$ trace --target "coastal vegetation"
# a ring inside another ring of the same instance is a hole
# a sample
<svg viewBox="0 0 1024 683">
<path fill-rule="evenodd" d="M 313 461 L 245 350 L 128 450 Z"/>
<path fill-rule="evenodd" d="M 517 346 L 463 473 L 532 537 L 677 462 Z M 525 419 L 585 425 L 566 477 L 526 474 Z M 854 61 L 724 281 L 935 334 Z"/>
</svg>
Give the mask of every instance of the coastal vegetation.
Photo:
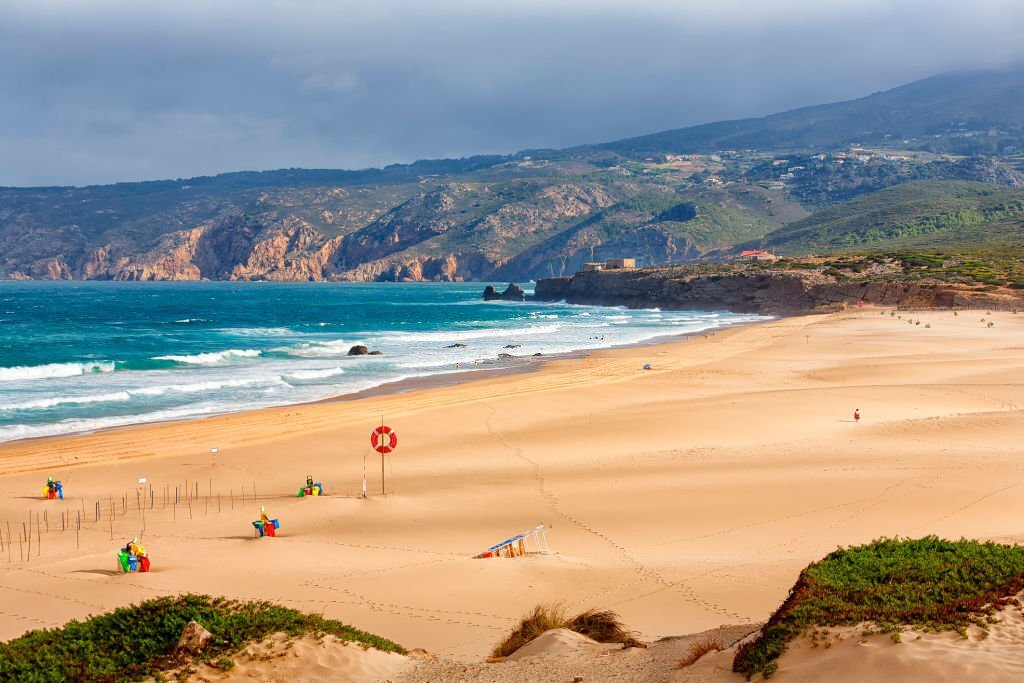
<svg viewBox="0 0 1024 683">
<path fill-rule="evenodd" d="M 633 642 L 632 634 L 621 622 L 614 611 L 590 609 L 573 616 L 569 615 L 560 604 L 543 604 L 537 606 L 528 614 L 524 616 L 510 634 L 493 649 L 492 657 L 507 657 L 547 631 L 563 628 L 573 631 L 600 643 L 626 643 Z"/>
<path fill-rule="evenodd" d="M 757 245 L 784 255 L 796 255 L 844 252 L 874 252 L 896 248 L 913 249 L 939 248 L 973 250 L 988 247 L 1003 248 L 1024 245 L 1024 190 L 979 183 L 956 181 L 921 181 L 907 183 L 862 196 L 848 202 L 824 209 L 809 217 L 768 233 Z"/>
<path fill-rule="evenodd" d="M 931 536 L 919 539 L 880 539 L 865 545 L 839 549 L 803 570 L 782 606 L 771 616 L 755 639 L 740 646 L 734 659 L 733 670 L 750 677 L 758 673 L 769 676 L 778 668 L 778 658 L 784 653 L 789 642 L 810 629 L 867 624 L 880 631 L 895 634 L 893 641 L 898 642 L 898 632 L 906 626 L 935 631 L 955 631 L 965 636 L 969 627 L 987 628 L 1000 608 L 1012 603 L 1015 595 L 1024 589 L 1024 547 L 969 540 L 951 541 Z"/>
<path fill-rule="evenodd" d="M 33 682 L 138 681 L 186 663 L 174 649 L 184 628 L 190 621 L 197 621 L 213 635 L 194 661 L 208 662 L 225 671 L 233 667 L 231 656 L 249 643 L 259 641 L 272 634 L 282 632 L 291 637 L 333 635 L 342 640 L 388 652 L 406 653 L 400 645 L 333 620 L 265 602 L 241 602 L 202 595 L 187 594 L 175 597 L 161 597 L 80 621 L 72 621 L 60 628 L 31 631 L 16 639 L 0 644 L 0 679 Z"/>
</svg>

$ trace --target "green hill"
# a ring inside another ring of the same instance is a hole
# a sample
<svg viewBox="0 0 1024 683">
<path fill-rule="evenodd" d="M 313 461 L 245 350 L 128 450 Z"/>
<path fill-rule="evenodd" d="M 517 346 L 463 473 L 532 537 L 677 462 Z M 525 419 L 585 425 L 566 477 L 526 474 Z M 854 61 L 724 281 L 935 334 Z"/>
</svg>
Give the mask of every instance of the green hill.
<svg viewBox="0 0 1024 683">
<path fill-rule="evenodd" d="M 1000 151 L 999 146 L 1020 148 L 1024 133 L 1024 69 L 958 73 L 935 76 L 855 100 L 802 108 L 764 117 L 712 123 L 631 138 L 593 146 L 627 155 L 671 152 L 678 153 L 698 153 L 726 150 L 830 149 L 854 143 L 872 144 L 909 141 L 916 147 L 971 153 L 992 153 Z"/>
<path fill-rule="evenodd" d="M 1002 248 L 1021 242 L 1020 198 L 1024 157 L 1024 69 L 938 76 L 857 100 L 800 109 L 758 119 L 721 122 L 587 147 L 425 161 L 357 171 L 291 169 L 89 187 L 0 188 L 0 278 L 150 280 L 521 280 L 574 271 L 586 261 L 629 256 L 646 266 L 693 261 L 727 245 L 771 246 L 790 254 L 865 249 L 911 249 L 989 245 Z M 984 153 L 977 157 L 947 152 Z"/>
<path fill-rule="evenodd" d="M 770 248 L 781 254 L 795 255 L 838 252 L 891 250 L 905 248 L 947 248 L 960 249 L 1005 248 L 1024 243 L 1024 190 L 979 183 L 955 181 L 917 181 L 883 189 L 828 208 L 769 233 L 761 240 L 740 245 L 736 249 L 757 247 Z"/>
</svg>

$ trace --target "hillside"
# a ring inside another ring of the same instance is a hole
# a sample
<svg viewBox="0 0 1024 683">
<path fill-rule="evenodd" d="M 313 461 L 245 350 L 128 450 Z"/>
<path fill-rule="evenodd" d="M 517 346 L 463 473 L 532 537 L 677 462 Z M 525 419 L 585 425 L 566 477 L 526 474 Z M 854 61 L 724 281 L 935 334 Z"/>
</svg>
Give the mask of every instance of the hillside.
<svg viewBox="0 0 1024 683">
<path fill-rule="evenodd" d="M 708 250 L 757 237 L 808 212 L 782 195 L 746 185 L 714 191 L 687 179 L 706 165 L 649 175 L 607 168 L 585 159 L 559 163 L 506 160 L 460 173 L 418 176 L 414 183 L 400 173 L 379 184 L 350 184 L 348 176 L 299 171 L 292 174 L 240 174 L 242 178 L 220 178 L 79 188 L 0 189 L 0 278 L 170 280 L 222 279 L 321 280 L 467 280 L 499 277 L 513 279 L 545 275 L 596 257 L 636 255 L 653 264 L 695 257 Z M 682 219 L 664 212 L 689 202 L 701 210 Z"/>
<path fill-rule="evenodd" d="M 601 149 L 629 155 L 663 152 L 702 153 L 720 150 L 742 150 L 829 149 L 849 144 L 905 143 L 915 148 L 968 153 L 999 153 L 1012 146 L 1019 150 L 1024 139 L 1024 68 L 1010 70 L 943 74 L 854 100 L 802 108 L 765 117 L 712 123 L 626 139 L 594 146 Z"/>
<path fill-rule="evenodd" d="M 906 248 L 1010 248 L 1024 243 L 1024 190 L 979 183 L 948 181 L 918 181 L 887 188 L 820 211 L 806 218 L 769 233 L 762 239 L 735 248 L 754 247 L 771 248 L 778 253 L 795 255 L 844 251 L 875 251 Z"/>
<path fill-rule="evenodd" d="M 1024 181 L 1019 154 L 1024 147 L 1024 70 L 938 76 L 858 100 L 796 110 L 760 119 L 716 123 L 588 147 L 426 161 L 357 171 L 292 169 L 87 187 L 0 188 L 0 279 L 196 280 L 526 280 L 575 272 L 587 261 L 633 256 L 643 266 L 667 265 L 734 253 L 730 248 L 769 245 L 792 254 L 837 250 L 979 246 L 1019 240 L 1018 197 Z M 958 156 L 949 152 L 984 152 L 989 156 Z"/>
</svg>

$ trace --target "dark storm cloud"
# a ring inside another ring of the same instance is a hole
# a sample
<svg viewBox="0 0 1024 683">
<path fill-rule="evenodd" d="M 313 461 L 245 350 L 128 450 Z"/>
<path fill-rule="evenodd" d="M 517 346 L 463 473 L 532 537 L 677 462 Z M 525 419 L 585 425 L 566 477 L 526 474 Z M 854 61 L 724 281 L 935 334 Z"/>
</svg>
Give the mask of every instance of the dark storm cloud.
<svg viewBox="0 0 1024 683">
<path fill-rule="evenodd" d="M 1019 29 L 1024 23 L 1024 5 L 1016 0 L 775 0 L 578 1 L 500 0 L 414 2 L 357 0 L 142 1 L 0 0 L 0 184 L 80 184 L 282 167 L 360 167 L 418 159 L 596 142 L 713 120 L 763 114 L 803 105 L 855 97 L 942 71 L 1007 64 L 1024 59 Z"/>
</svg>

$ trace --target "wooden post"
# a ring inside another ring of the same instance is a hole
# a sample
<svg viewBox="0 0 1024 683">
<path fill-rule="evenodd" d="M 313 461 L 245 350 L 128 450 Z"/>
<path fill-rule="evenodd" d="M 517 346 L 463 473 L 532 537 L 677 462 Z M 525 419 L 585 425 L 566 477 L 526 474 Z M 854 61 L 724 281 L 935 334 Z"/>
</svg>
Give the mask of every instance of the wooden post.
<svg viewBox="0 0 1024 683">
<path fill-rule="evenodd" d="M 218 515 L 221 511 L 221 496 L 219 492 L 218 493 Z"/>
<path fill-rule="evenodd" d="M 28 557 L 31 558 L 31 542 L 30 527 L 28 531 L 23 521 L 23 534 L 27 537 L 28 551 Z"/>
<path fill-rule="evenodd" d="M 24 555 L 23 536 L 19 534 L 19 551 L 20 561 L 24 562 Z M 23 529 L 24 532 L 24 526 Z"/>
<path fill-rule="evenodd" d="M 187 502 L 188 502 L 189 518 L 191 519 L 193 518 L 191 504 L 191 498 L 189 498 Z"/>
<path fill-rule="evenodd" d="M 48 510 L 44 510 L 44 519 L 47 530 L 49 533 L 48 516 Z"/>
<path fill-rule="evenodd" d="M 38 512 L 36 516 L 37 538 L 37 558 L 41 553 L 41 529 L 40 520 Z"/>
</svg>

